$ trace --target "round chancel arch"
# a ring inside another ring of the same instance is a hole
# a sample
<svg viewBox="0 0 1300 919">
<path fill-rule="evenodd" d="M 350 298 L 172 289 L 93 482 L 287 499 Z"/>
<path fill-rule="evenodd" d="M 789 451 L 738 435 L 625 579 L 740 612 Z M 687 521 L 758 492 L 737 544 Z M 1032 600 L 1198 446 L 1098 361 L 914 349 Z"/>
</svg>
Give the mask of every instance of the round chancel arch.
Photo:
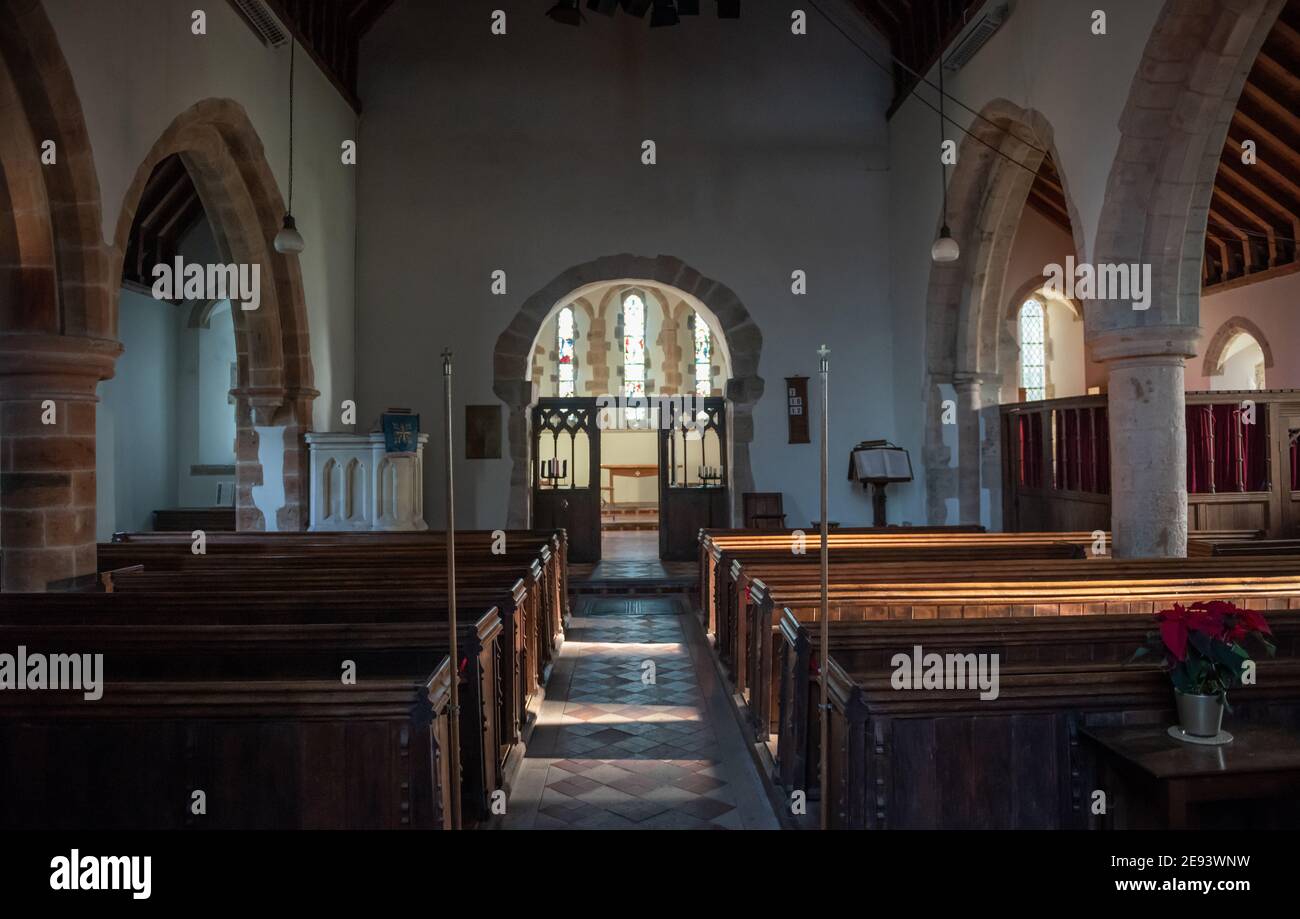
<svg viewBox="0 0 1300 919">
<path fill-rule="evenodd" d="M 527 412 L 537 397 L 531 362 L 536 345 L 553 327 L 552 318 L 559 309 L 582 297 L 597 305 L 591 334 L 611 334 L 616 324 L 622 287 L 635 287 L 644 291 L 666 318 L 679 315 L 675 302 L 688 302 L 708 323 L 727 383 L 725 394 L 729 401 L 733 514 L 739 519 L 742 492 L 754 490 L 750 451 L 753 434 L 752 408 L 762 394 L 764 385 L 758 371 L 763 336 L 741 301 L 729 287 L 705 276 L 673 256 L 648 257 L 626 254 L 609 256 L 569 268 L 526 299 L 498 340 L 494 354 L 494 392 L 508 407 L 508 436 L 512 467 L 508 525 L 521 528 L 529 523 Z M 606 380 L 607 392 L 617 385 L 612 374 Z M 614 289 L 599 294 L 599 289 L 613 285 Z M 587 364 L 593 375 L 600 370 Z"/>
</svg>

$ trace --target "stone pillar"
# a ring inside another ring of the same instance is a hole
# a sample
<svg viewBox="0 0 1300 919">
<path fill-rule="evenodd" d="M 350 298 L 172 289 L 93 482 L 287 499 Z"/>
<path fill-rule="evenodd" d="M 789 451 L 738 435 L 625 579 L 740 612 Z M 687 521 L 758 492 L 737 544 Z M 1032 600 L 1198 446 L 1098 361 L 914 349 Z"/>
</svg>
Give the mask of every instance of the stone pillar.
<svg viewBox="0 0 1300 919">
<path fill-rule="evenodd" d="M 1103 332 L 1091 341 L 1093 357 L 1107 365 L 1113 553 L 1120 558 L 1181 557 L 1186 556 L 1188 528 L 1186 480 L 1186 448 L 1184 360 L 1194 354 L 1200 329 L 1183 327 L 1150 327 Z"/>
<path fill-rule="evenodd" d="M 981 381 L 978 374 L 956 374 L 953 385 L 957 395 L 958 463 L 957 470 L 958 482 L 959 524 L 980 524 L 981 444 L 980 421 Z"/>
<path fill-rule="evenodd" d="M 980 446 L 981 494 L 988 492 L 988 529 L 1000 532 L 1003 528 L 1003 502 L 1001 413 L 1002 381 L 998 377 L 983 377 L 979 385 L 978 396 L 980 400 L 978 412 L 982 426 L 982 437 Z"/>
<path fill-rule="evenodd" d="M 588 379 L 585 389 L 591 395 L 604 395 L 609 393 L 609 383 L 610 371 L 608 359 L 609 346 L 607 335 L 606 319 L 603 312 L 591 318 L 588 333 L 588 347 L 586 353 L 586 367 Z"/>
<path fill-rule="evenodd" d="M 8 591 L 44 591 L 53 582 L 96 573 L 96 389 L 99 381 L 110 377 L 122 345 L 110 340 L 42 334 L 0 334 L 0 589 Z"/>
<path fill-rule="evenodd" d="M 530 453 L 530 408 L 538 399 L 537 389 L 531 382 L 521 381 L 498 382 L 494 387 L 494 392 L 507 406 L 507 438 L 509 455 L 512 463 L 507 522 L 507 528 L 525 529 L 531 524 Z"/>
</svg>

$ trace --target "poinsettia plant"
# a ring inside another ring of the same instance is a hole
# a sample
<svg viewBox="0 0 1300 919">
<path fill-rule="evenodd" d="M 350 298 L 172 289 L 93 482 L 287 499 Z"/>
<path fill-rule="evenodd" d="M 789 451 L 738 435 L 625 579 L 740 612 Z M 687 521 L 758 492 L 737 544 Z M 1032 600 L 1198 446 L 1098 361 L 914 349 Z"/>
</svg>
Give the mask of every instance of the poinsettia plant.
<svg viewBox="0 0 1300 919">
<path fill-rule="evenodd" d="M 1227 706 L 1227 690 L 1241 685 L 1244 666 L 1252 658 L 1247 643 L 1271 657 L 1277 652 L 1271 631 L 1263 613 L 1242 609 L 1227 601 L 1196 602 L 1188 607 L 1177 604 L 1156 614 L 1158 629 L 1148 634 L 1146 643 L 1137 649 L 1131 660 L 1137 660 L 1151 654 L 1161 655 L 1164 668 L 1168 671 L 1175 689 L 1185 694 L 1215 695 Z"/>
</svg>

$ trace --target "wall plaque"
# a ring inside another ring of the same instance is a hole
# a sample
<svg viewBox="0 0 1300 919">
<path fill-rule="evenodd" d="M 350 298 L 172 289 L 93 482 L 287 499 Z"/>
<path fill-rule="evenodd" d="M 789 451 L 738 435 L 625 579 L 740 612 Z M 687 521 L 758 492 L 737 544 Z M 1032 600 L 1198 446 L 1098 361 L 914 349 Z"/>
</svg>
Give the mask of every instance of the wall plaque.
<svg viewBox="0 0 1300 919">
<path fill-rule="evenodd" d="M 501 405 L 466 405 L 466 459 L 501 459 L 502 453 L 501 418 L 502 419 Z"/>
<path fill-rule="evenodd" d="M 788 444 L 803 444 L 810 443 L 808 412 L 808 377 L 796 376 L 785 379 L 787 395 L 787 406 L 789 435 Z"/>
</svg>

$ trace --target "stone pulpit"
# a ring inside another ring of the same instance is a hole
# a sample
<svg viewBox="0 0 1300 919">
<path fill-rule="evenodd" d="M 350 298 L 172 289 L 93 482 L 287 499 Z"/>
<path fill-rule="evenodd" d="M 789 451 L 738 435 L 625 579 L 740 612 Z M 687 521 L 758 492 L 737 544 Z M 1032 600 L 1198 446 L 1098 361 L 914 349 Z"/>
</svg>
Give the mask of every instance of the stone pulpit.
<svg viewBox="0 0 1300 919">
<path fill-rule="evenodd" d="M 311 531 L 406 531 L 427 530 L 428 526 L 423 517 L 423 485 L 422 454 L 429 435 L 420 433 L 415 451 L 408 453 L 387 453 L 383 434 L 321 433 L 314 432 L 304 435 L 310 449 Z"/>
</svg>

